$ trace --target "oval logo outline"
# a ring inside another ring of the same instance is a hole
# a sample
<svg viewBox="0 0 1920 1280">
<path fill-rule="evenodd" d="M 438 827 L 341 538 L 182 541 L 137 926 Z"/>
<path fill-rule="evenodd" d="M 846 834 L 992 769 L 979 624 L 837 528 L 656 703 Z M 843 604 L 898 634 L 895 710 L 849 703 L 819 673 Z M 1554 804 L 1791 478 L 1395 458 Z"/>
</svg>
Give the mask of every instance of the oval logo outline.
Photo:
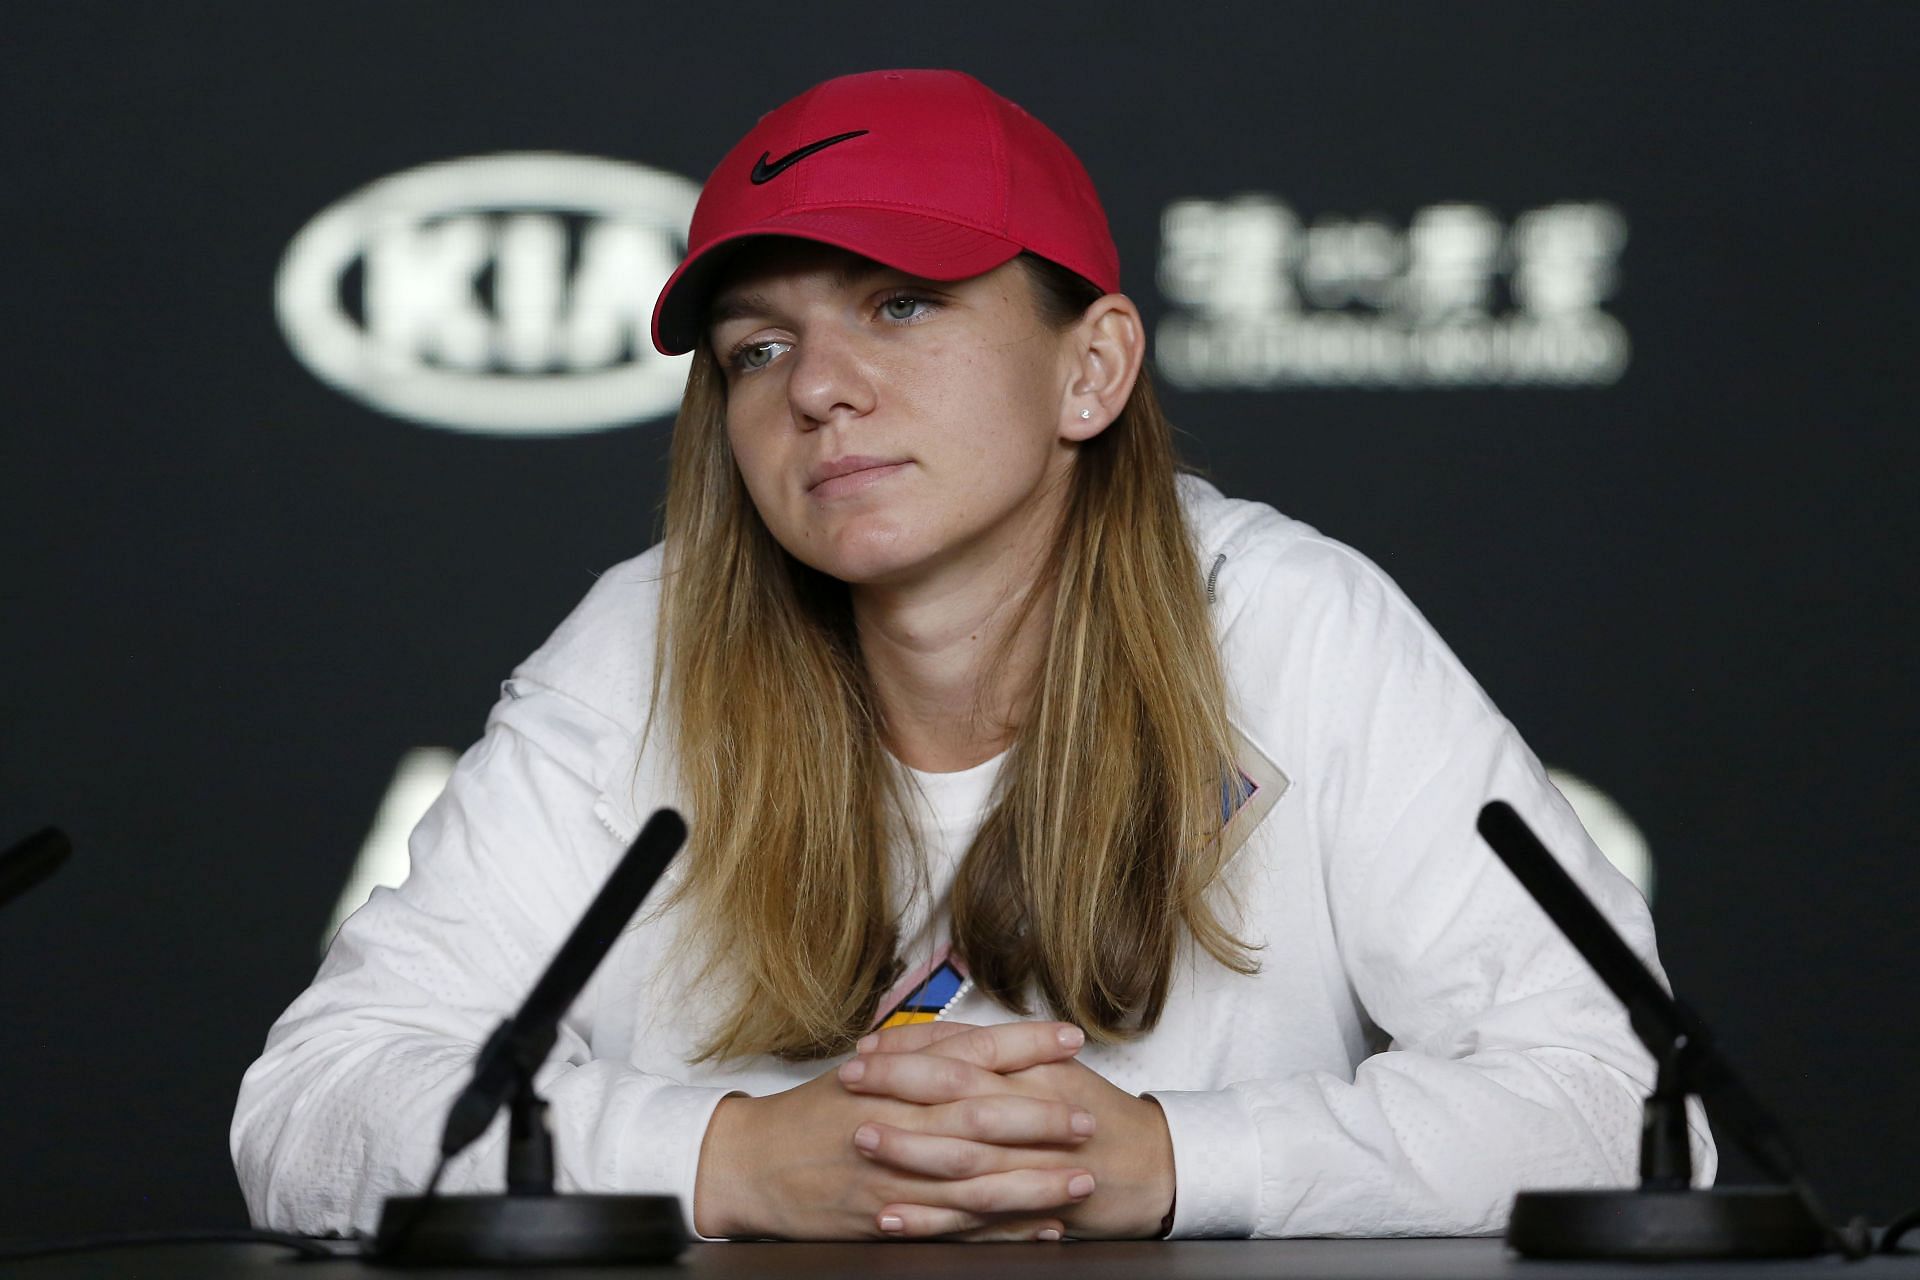
<svg viewBox="0 0 1920 1280">
<path fill-rule="evenodd" d="M 478 373 L 442 368 L 382 347 L 340 304 L 340 281 L 356 262 L 362 262 L 379 227 L 462 212 L 563 211 L 631 221 L 683 245 L 700 186 L 685 177 L 626 161 L 556 152 L 502 152 L 435 161 L 375 180 L 324 209 L 291 238 L 275 278 L 275 314 L 282 332 L 296 358 L 323 383 L 382 412 L 428 426 L 480 434 L 558 436 L 622 427 L 670 414 L 680 401 L 690 357 L 662 357 L 642 335 L 632 360 L 609 368 L 558 375 Z"/>
</svg>

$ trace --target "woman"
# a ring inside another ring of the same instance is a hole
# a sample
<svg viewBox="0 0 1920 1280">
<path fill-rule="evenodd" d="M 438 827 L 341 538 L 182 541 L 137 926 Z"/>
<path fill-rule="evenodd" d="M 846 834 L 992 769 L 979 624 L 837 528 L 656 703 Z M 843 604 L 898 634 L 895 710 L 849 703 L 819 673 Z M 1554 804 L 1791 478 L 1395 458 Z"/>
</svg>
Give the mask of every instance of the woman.
<svg viewBox="0 0 1920 1280">
<path fill-rule="evenodd" d="M 682 264 L 655 311 L 655 345 L 695 355 L 675 434 L 664 545 L 613 570 L 509 683 L 488 727 L 414 837 L 412 878 L 354 916 L 242 1085 L 234 1157 L 256 1220 L 311 1231 L 371 1227 L 384 1197 L 423 1182 L 440 1120 L 482 1037 L 516 1001 L 650 809 L 671 802 L 690 816 L 690 845 L 576 1007 L 538 1087 L 552 1103 L 562 1186 L 679 1193 L 701 1235 L 806 1238 L 1458 1233 L 1498 1230 L 1516 1187 L 1630 1182 L 1649 1064 L 1616 1005 L 1473 835 L 1477 808 L 1495 795 L 1517 806 L 1650 963 L 1654 944 L 1645 903 L 1600 857 L 1530 752 L 1378 568 L 1300 523 L 1176 475 L 1169 433 L 1144 376 L 1144 332 L 1092 185 L 1066 145 L 1017 107 L 956 72 L 883 72 L 829 80 L 762 119 L 707 181 Z M 499 1130 L 451 1169 L 447 1186 L 497 1182 Z"/>
</svg>

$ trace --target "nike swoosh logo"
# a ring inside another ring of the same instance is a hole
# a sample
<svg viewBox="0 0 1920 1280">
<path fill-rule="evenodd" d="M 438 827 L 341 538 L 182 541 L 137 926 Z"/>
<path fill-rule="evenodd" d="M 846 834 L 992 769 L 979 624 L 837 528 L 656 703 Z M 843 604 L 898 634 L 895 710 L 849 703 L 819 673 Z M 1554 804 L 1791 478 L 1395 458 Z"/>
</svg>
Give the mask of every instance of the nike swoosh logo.
<svg viewBox="0 0 1920 1280">
<path fill-rule="evenodd" d="M 750 174 L 750 181 L 755 185 L 764 184 L 801 160 L 823 149 L 866 134 L 868 130 L 857 130 L 826 138 L 798 148 L 769 164 L 769 153 L 763 152 Z"/>
</svg>

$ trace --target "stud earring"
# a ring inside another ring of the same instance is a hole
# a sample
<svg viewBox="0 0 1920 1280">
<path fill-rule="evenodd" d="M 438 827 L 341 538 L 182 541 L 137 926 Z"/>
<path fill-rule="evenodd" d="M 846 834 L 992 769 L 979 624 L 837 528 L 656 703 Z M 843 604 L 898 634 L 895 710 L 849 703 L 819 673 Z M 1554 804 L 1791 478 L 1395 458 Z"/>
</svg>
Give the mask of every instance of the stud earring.
<svg viewBox="0 0 1920 1280">
<path fill-rule="evenodd" d="M 1079 416 L 1081 420 L 1089 420 L 1093 417 L 1091 409 L 1083 408 L 1080 412 Z"/>
</svg>

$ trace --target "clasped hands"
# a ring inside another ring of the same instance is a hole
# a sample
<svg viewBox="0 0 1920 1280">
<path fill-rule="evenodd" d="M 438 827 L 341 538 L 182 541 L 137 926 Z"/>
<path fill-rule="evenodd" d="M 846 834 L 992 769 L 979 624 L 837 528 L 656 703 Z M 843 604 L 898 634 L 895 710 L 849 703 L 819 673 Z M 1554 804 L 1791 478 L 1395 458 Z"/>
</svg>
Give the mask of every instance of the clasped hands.
<svg viewBox="0 0 1920 1280">
<path fill-rule="evenodd" d="M 1078 1028 L 1059 1022 L 1018 1022 L 993 1026 L 932 1022 L 885 1029 L 860 1041 L 858 1056 L 798 1087 L 765 1097 L 729 1096 L 715 1111 L 702 1148 L 696 1186 L 694 1221 L 701 1235 L 801 1239 L 922 1239 L 1013 1240 L 1157 1236 L 1175 1194 L 1171 1142 L 1158 1103 L 1126 1093 L 1074 1059 L 1085 1038 Z"/>
</svg>

